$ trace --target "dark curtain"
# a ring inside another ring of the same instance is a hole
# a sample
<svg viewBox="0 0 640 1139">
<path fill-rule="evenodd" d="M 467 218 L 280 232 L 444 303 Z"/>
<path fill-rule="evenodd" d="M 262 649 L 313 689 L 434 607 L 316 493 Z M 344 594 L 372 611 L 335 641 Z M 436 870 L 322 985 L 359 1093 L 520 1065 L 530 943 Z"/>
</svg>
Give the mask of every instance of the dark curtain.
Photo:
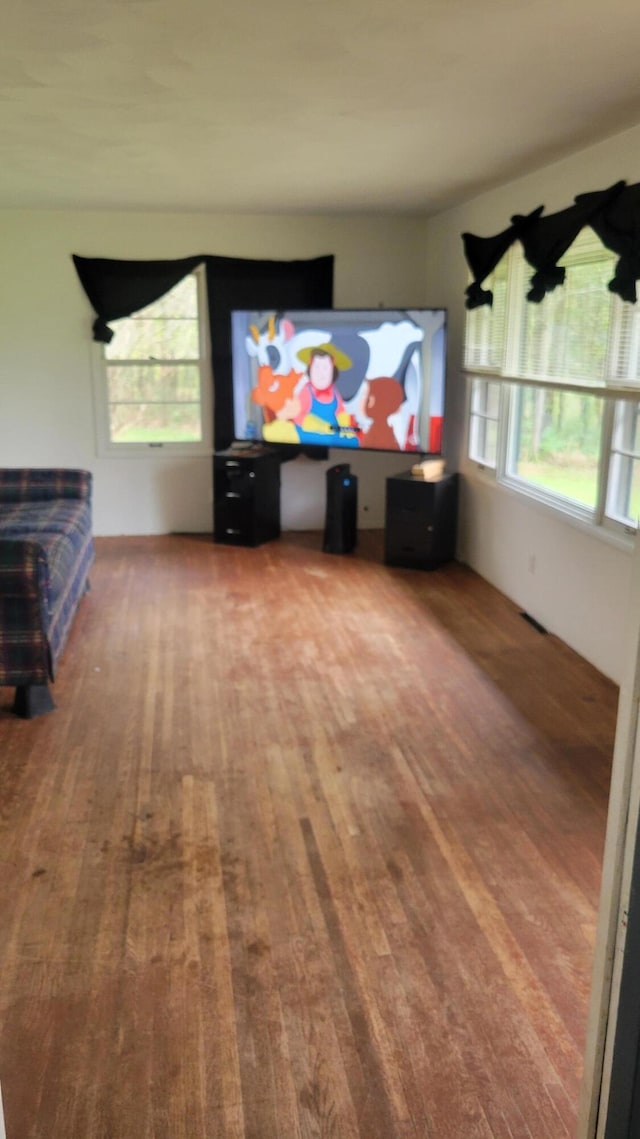
<svg viewBox="0 0 640 1139">
<path fill-rule="evenodd" d="M 93 259 L 73 255 L 73 261 L 84 289 L 97 315 L 93 325 L 93 340 L 108 343 L 114 335 L 107 322 L 125 317 L 158 299 L 200 264 L 205 263 L 207 285 L 215 403 L 214 445 L 217 451 L 225 448 L 234 440 L 233 415 L 230 314 L 233 309 L 275 309 L 332 308 L 334 255 L 307 260 L 280 261 L 243 259 L 205 255 L 199 255 L 172 261 L 123 261 L 101 258 Z"/>
<path fill-rule="evenodd" d="M 73 255 L 73 261 L 80 280 L 96 314 L 96 318 L 93 324 L 93 340 L 109 344 L 114 334 L 107 322 L 128 316 L 159 299 L 204 260 L 202 255 L 176 260 L 132 261 L 101 258 L 87 258 Z"/>
<path fill-rule="evenodd" d="M 544 207 L 539 207 L 529 215 L 512 217 L 511 226 L 492 237 L 481 237 L 468 233 L 462 234 L 465 256 L 474 278 L 466 291 L 466 307 L 470 309 L 493 302 L 491 291 L 482 289 L 482 283 L 514 241 L 520 240 L 527 260 L 535 270 L 526 299 L 539 303 L 546 294 L 564 281 L 564 269 L 557 264 L 584 227 L 591 227 L 606 247 L 618 255 L 619 259 L 609 289 L 631 303 L 636 301 L 636 282 L 640 277 L 640 185 L 627 186 L 622 180 L 607 189 L 577 195 L 572 206 L 551 215 L 543 216 Z"/>
<path fill-rule="evenodd" d="M 534 224 L 524 228 L 520 236 L 526 260 L 536 271 L 532 277 L 527 299 L 536 303 L 540 302 L 546 294 L 564 282 L 566 270 L 557 263 L 570 247 L 584 227 L 592 224 L 624 187 L 624 182 L 618 182 L 607 190 L 586 193 L 575 198 L 574 206 L 545 217 L 539 217 Z"/>
<path fill-rule="evenodd" d="M 609 290 L 618 295 L 625 301 L 636 303 L 636 282 L 640 277 L 640 183 L 625 188 L 608 202 L 603 210 L 598 213 L 590 224 L 605 246 L 619 255 L 613 280 L 609 284 Z"/>
<path fill-rule="evenodd" d="M 231 356 L 231 331 L 230 314 L 233 309 L 274 309 L 331 308 L 333 304 L 333 273 L 334 257 L 330 255 L 311 260 L 289 261 L 248 260 L 213 256 L 205 257 L 215 395 L 214 445 L 216 450 L 225 449 L 234 439 Z"/>
<path fill-rule="evenodd" d="M 466 308 L 471 309 L 487 304 L 492 305 L 493 295 L 490 290 L 485 290 L 481 287 L 484 280 L 495 268 L 513 243 L 522 233 L 525 228 L 531 227 L 541 214 L 544 207 L 540 205 L 526 217 L 514 217 L 509 227 L 497 235 L 487 238 L 479 237 L 468 232 L 462 233 L 465 255 L 474 279 L 466 290 Z"/>
</svg>

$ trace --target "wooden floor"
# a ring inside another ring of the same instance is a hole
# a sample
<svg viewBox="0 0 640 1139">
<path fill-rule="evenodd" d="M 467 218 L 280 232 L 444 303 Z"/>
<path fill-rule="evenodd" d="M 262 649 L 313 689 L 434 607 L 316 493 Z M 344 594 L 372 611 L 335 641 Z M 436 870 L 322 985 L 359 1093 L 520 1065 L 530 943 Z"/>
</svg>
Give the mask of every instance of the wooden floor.
<svg viewBox="0 0 640 1139">
<path fill-rule="evenodd" d="M 364 535 L 356 557 L 323 555 L 319 535 L 297 535 L 251 550 L 217 547 L 198 537 L 100 539 L 92 589 L 81 605 L 55 686 L 57 712 L 32 722 L 10 715 L 11 691 L 0 689 L 0 1074 L 9 1139 L 416 1139 L 563 1139 L 575 1132 L 617 697 L 615 688 L 557 640 L 533 629 L 504 598 L 468 570 L 454 564 L 431 574 L 384 567 L 377 536 Z"/>
</svg>

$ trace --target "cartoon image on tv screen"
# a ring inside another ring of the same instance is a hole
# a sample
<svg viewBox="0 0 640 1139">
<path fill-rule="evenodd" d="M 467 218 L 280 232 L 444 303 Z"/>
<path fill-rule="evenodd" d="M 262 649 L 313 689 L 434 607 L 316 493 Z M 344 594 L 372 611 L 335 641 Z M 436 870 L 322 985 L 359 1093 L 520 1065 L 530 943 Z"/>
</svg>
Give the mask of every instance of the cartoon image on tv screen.
<svg viewBox="0 0 640 1139">
<path fill-rule="evenodd" d="M 235 434 L 239 439 L 315 446 L 440 453 L 444 390 L 444 355 L 446 312 L 436 309 L 399 311 L 239 312 L 232 313 L 232 340 Z"/>
</svg>

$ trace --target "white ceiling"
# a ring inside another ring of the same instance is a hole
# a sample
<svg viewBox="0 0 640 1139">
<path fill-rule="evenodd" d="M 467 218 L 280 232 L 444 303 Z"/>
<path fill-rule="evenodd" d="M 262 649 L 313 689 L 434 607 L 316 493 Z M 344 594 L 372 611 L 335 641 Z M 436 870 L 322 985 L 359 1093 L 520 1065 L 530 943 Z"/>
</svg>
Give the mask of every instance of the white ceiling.
<svg viewBox="0 0 640 1139">
<path fill-rule="evenodd" d="M 22 0 L 3 8 L 0 38 L 0 206 L 291 212 L 363 211 L 432 212 L 640 121 L 640 3 L 636 0 L 406 0 L 230 0 L 181 0 Z M 606 171 L 603 182 L 626 174 Z"/>
</svg>

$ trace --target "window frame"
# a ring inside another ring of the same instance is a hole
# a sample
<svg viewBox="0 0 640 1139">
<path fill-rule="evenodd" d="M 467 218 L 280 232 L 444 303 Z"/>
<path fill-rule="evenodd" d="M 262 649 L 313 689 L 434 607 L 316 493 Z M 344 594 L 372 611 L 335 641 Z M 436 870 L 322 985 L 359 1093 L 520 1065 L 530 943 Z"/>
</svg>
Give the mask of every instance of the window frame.
<svg viewBox="0 0 640 1139">
<path fill-rule="evenodd" d="M 199 355 L 198 360 L 172 360 L 171 363 L 197 363 L 199 367 L 200 387 L 200 411 L 202 427 L 202 439 L 195 441 L 180 441 L 116 442 L 111 438 L 108 372 L 109 361 L 106 356 L 104 344 L 92 342 L 92 371 L 94 395 L 94 410 L 97 456 L 104 458 L 157 458 L 211 456 L 213 452 L 213 383 L 205 269 L 202 264 L 185 276 L 192 276 L 196 279 L 198 322 L 198 339 Z M 128 366 L 143 363 L 144 361 L 123 361 Z M 158 359 L 155 364 L 164 362 Z"/>
<path fill-rule="evenodd" d="M 503 429 L 506 444 L 501 451 L 500 476 L 506 485 L 571 517 L 587 523 L 598 524 L 597 520 L 603 518 L 601 475 L 602 471 L 603 437 L 606 433 L 605 425 L 607 410 L 605 400 L 603 403 L 598 454 L 595 501 L 592 507 L 527 479 L 519 475 L 511 468 L 515 449 L 515 436 L 519 426 L 519 422 L 516 410 L 525 390 L 530 389 L 530 385 L 524 384 L 511 385 L 511 390 L 507 398 L 506 420 Z M 537 390 L 563 393 L 570 389 L 543 384 L 538 386 Z M 580 394 L 588 398 L 599 399 L 603 398 L 581 390 Z"/>
<path fill-rule="evenodd" d="M 489 386 L 496 381 L 483 376 L 472 376 L 469 382 L 469 405 L 467 418 L 468 432 L 467 453 L 469 460 L 481 467 L 496 471 L 499 460 L 501 411 L 504 397 L 502 384 L 497 384 L 497 410 L 495 416 L 490 414 L 487 410 L 479 410 L 474 405 L 474 384 L 484 384 L 484 401 L 485 409 L 489 404 Z M 483 422 L 485 434 L 488 422 L 495 424 L 496 434 L 496 457 L 494 461 L 486 456 L 472 455 L 470 451 L 473 431 L 473 420 Z"/>
<path fill-rule="evenodd" d="M 611 406 L 611 438 L 609 448 L 609 460 L 608 469 L 609 473 L 624 460 L 628 461 L 631 474 L 630 484 L 633 485 L 633 465 L 637 463 L 640 471 L 640 443 L 635 450 L 631 447 L 617 445 L 616 434 L 616 418 L 635 406 L 635 412 L 636 420 L 640 420 L 640 400 L 633 401 L 629 400 L 617 400 Z M 628 517 L 613 512 L 614 508 L 611 502 L 615 495 L 619 493 L 619 485 L 612 490 L 610 477 L 604 490 L 606 498 L 607 518 L 624 527 L 626 532 L 637 532 L 639 528 L 637 515 L 635 527 Z M 636 427 L 640 426 L 637 422 Z"/>
<path fill-rule="evenodd" d="M 608 513 L 612 472 L 615 451 L 613 445 L 614 420 L 618 403 L 632 400 L 640 405 L 640 375 L 634 384 L 627 376 L 621 376 L 618 364 L 626 306 L 613 294 L 610 301 L 605 372 L 601 384 L 550 377 L 531 378 L 518 373 L 525 323 L 527 280 L 532 273 L 523 256 L 515 246 L 504 256 L 508 259 L 506 312 L 502 318 L 504 326 L 503 368 L 485 367 L 469 360 L 468 343 L 464 345 L 463 372 L 466 382 L 466 417 L 464 447 L 464 468 L 496 484 L 600 535 L 620 541 L 628 548 L 628 537 L 637 535 L 637 527 L 626 520 Z M 575 392 L 587 398 L 601 399 L 603 403 L 599 447 L 596 502 L 592 508 L 519 477 L 509 469 L 509 458 L 512 453 L 519 389 L 527 387 L 557 392 Z M 496 468 L 470 455 L 474 380 L 499 383 L 500 388 Z M 629 337 L 632 349 L 636 337 L 640 345 L 640 299 L 636 306 L 637 316 Z M 598 252 L 591 235 L 585 242 L 586 250 L 584 261 L 598 260 Z M 580 263 L 580 253 L 570 249 L 566 260 Z M 616 258 L 602 246 L 602 258 Z"/>
</svg>

